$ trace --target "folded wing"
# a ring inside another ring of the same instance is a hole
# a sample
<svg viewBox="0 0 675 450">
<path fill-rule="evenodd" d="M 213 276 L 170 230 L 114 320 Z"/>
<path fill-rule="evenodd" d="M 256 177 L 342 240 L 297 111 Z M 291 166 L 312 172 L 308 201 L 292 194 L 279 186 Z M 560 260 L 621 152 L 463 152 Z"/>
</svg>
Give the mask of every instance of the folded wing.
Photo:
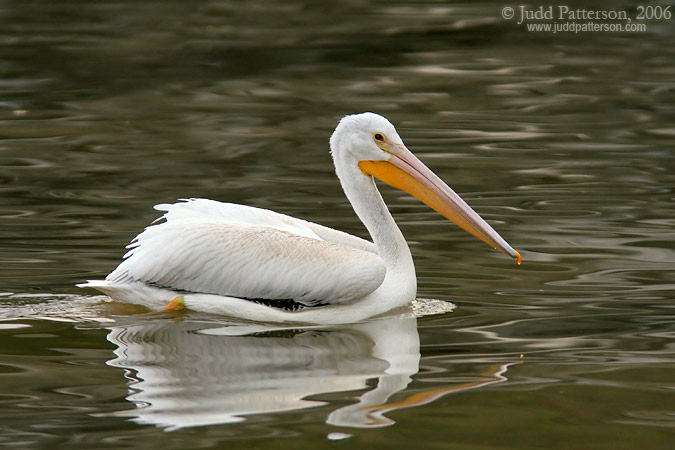
<svg viewBox="0 0 675 450">
<path fill-rule="evenodd" d="M 257 225 L 263 225 L 301 235 L 341 244 L 350 247 L 376 254 L 377 250 L 373 243 L 353 235 L 314 223 L 265 209 L 230 203 L 224 203 L 208 199 L 192 198 L 173 204 L 164 204 L 156 205 L 155 209 L 167 212 L 158 221 L 163 219 L 169 222 L 187 219 L 217 219 L 240 223 L 247 223 Z"/>
<path fill-rule="evenodd" d="M 106 279 L 113 282 L 142 281 L 149 284 L 177 290 L 253 299 L 284 300 L 290 299 L 307 305 L 339 303 L 364 297 L 373 291 L 383 282 L 386 270 L 382 259 L 373 253 L 340 243 L 323 240 L 311 228 L 312 223 L 301 221 L 308 226 L 302 231 L 293 223 L 280 225 L 270 218 L 269 223 L 257 224 L 255 214 L 264 214 L 267 210 L 243 211 L 244 221 L 235 221 L 233 216 L 212 214 L 205 210 L 198 214 L 171 209 L 187 203 L 181 203 L 174 205 L 161 205 L 157 208 L 167 210 L 166 221 L 149 227 L 135 238 L 123 262 Z M 361 245 L 360 238 L 352 237 L 355 245 Z"/>
</svg>

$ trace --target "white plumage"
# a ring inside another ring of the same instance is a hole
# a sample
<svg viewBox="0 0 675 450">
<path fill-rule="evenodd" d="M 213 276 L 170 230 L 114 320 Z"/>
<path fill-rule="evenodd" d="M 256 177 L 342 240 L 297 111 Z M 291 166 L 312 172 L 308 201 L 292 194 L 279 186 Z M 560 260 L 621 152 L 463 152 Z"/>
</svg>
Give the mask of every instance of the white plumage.
<svg viewBox="0 0 675 450">
<path fill-rule="evenodd" d="M 268 211 L 239 205 L 225 204 L 203 199 L 194 199 L 172 205 L 159 205 L 157 209 L 166 210 L 163 223 L 149 227 L 135 239 L 122 264 L 107 277 L 107 281 L 120 284 L 140 280 L 156 286 L 197 293 L 277 301 L 282 308 L 289 299 L 305 305 L 332 304 L 361 298 L 375 290 L 382 283 L 387 268 L 381 258 L 373 253 L 323 239 L 314 232 L 310 224 Z"/>
<path fill-rule="evenodd" d="M 254 320 L 282 322 L 343 323 L 361 320 L 410 303 L 415 298 L 416 282 L 413 262 L 407 245 L 375 186 L 373 176 L 409 192 L 480 239 L 520 260 L 520 256 L 453 191 L 407 150 L 391 123 L 377 114 L 365 113 L 344 117 L 329 140 L 336 171 L 347 197 L 373 239 L 372 243 L 333 229 L 263 209 L 202 199 L 192 199 L 173 204 L 164 204 L 154 207 L 166 213 L 132 241 L 122 263 L 103 281 L 91 281 L 79 286 L 96 288 L 114 299 L 160 309 L 176 298 L 187 308 Z"/>
</svg>

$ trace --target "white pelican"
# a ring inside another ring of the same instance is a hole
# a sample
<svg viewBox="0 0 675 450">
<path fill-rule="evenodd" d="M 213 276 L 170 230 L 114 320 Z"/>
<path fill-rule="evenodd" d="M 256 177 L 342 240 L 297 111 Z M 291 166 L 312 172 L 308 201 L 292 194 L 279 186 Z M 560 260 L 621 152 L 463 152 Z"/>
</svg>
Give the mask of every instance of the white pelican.
<svg viewBox="0 0 675 450">
<path fill-rule="evenodd" d="M 191 199 L 179 203 L 156 205 L 156 209 L 165 212 L 162 223 L 149 226 L 132 241 L 122 263 L 102 281 L 92 280 L 78 286 L 95 288 L 118 301 L 140 304 L 155 310 L 185 308 L 263 322 L 351 323 L 408 305 L 416 296 L 416 275 L 410 250 L 376 187 L 373 177 L 411 194 L 479 239 L 521 261 L 520 255 L 449 187 L 406 148 L 393 125 L 385 118 L 372 112 L 343 117 L 330 138 L 330 147 L 337 175 L 348 199 L 372 238 L 373 242 L 316 224 L 263 209 L 202 199 Z"/>
</svg>

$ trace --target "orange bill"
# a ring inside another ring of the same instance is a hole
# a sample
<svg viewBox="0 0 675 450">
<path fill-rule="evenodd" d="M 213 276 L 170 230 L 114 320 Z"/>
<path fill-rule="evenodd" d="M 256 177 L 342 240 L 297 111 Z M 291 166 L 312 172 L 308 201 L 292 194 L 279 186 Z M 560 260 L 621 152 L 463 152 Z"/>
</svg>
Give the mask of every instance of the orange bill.
<svg viewBox="0 0 675 450">
<path fill-rule="evenodd" d="M 391 158 L 387 161 L 359 161 L 359 167 L 365 174 L 373 176 L 388 184 L 411 194 L 448 219 L 452 221 L 477 238 L 491 246 L 504 252 L 517 260 L 521 264 L 521 255 L 515 250 L 454 191 L 429 169 L 405 147 L 399 144 L 389 151 Z"/>
</svg>

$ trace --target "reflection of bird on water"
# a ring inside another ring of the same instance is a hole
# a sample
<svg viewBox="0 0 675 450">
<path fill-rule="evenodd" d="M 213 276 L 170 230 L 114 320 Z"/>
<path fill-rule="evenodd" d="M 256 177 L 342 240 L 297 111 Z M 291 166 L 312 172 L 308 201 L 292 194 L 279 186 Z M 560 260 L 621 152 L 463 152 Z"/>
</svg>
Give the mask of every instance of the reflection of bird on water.
<svg viewBox="0 0 675 450">
<path fill-rule="evenodd" d="M 337 174 L 347 197 L 373 239 L 372 243 L 336 230 L 266 210 L 202 199 L 195 199 L 170 205 L 160 205 L 156 208 L 165 212 L 163 223 L 151 226 L 135 238 L 123 262 L 103 281 L 92 281 L 83 285 L 98 289 L 117 300 L 143 304 L 153 309 L 182 308 L 221 313 L 246 319 L 275 322 L 348 323 L 364 319 L 410 303 L 416 295 L 416 277 L 412 258 L 406 242 L 378 192 L 373 177 L 410 193 L 484 242 L 505 252 L 520 261 L 520 255 L 452 190 L 407 149 L 391 123 L 373 112 L 343 117 L 329 141 Z"/>
<path fill-rule="evenodd" d="M 305 399 L 320 394 L 368 389 L 367 380 L 378 379 L 377 404 L 408 385 L 419 364 L 419 338 L 414 317 L 395 317 L 358 324 L 340 326 L 336 328 L 282 329 L 259 325 L 225 327 L 207 323 L 160 321 L 112 328 L 107 339 L 117 346 L 114 359 L 108 365 L 133 370 L 131 393 L 127 398 L 139 408 L 120 413 L 138 422 L 176 428 L 243 421 L 245 416 L 295 410 L 326 405 L 324 401 Z"/>
<path fill-rule="evenodd" d="M 405 390 L 419 369 L 420 345 L 415 317 L 389 317 L 373 321 L 328 328 L 282 329 L 259 325 L 225 327 L 208 323 L 160 321 L 112 328 L 107 339 L 117 346 L 114 359 L 107 364 L 126 369 L 127 376 L 133 381 L 127 399 L 137 405 L 136 409 L 116 413 L 141 423 L 153 424 L 170 429 L 244 421 L 246 416 L 319 407 L 333 408 L 323 420 L 332 425 L 354 427 L 380 427 L 394 424 L 383 414 L 394 410 L 426 404 L 448 393 L 505 380 L 500 374 L 485 374 L 479 381 L 405 394 L 403 399 L 389 403 L 390 396 Z M 316 398 L 319 394 L 345 392 L 355 403 L 335 408 L 328 402 Z"/>
</svg>

